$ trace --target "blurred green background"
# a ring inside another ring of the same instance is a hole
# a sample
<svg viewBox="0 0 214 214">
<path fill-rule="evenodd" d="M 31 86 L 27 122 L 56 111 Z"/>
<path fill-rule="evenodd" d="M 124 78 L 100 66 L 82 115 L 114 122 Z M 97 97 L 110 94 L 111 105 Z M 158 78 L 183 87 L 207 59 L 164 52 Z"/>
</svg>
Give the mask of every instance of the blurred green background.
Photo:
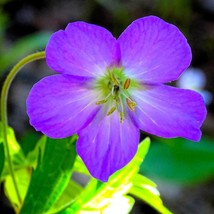
<svg viewBox="0 0 214 214">
<path fill-rule="evenodd" d="M 158 184 L 165 205 L 176 214 L 214 214 L 214 100 L 214 53 L 214 0 L 94 0 L 63 0 L 59 1 L 55 0 L 50 1 L 46 0 L 42 1 L 30 0 L 0 0 L 0 82 L 1 86 L 8 72 L 16 62 L 28 54 L 41 50 L 43 50 L 52 32 L 62 29 L 70 22 L 81 20 L 103 26 L 112 32 L 115 37 L 118 37 L 125 28 L 134 20 L 141 17 L 149 15 L 156 15 L 177 26 L 185 34 L 192 49 L 193 57 L 191 66 L 193 70 L 198 68 L 203 74 L 204 81 L 202 85 L 195 89 L 199 91 L 205 91 L 209 93 L 209 101 L 207 105 L 208 114 L 205 122 L 202 128 L 203 132 L 203 137 L 200 143 L 196 143 L 181 139 L 166 140 L 158 138 L 152 136 L 152 144 L 148 154 L 141 168 L 141 173 L 152 179 Z M 33 84 L 44 76 L 52 74 L 50 70 L 43 61 L 33 63 L 27 66 L 19 73 L 14 82 L 10 91 L 9 106 L 9 124 L 16 130 L 18 139 L 26 153 L 34 147 L 39 135 L 28 125 L 28 120 L 25 107 L 25 101 L 28 93 Z M 156 212 L 146 205 L 139 202 L 131 213 L 145 213 L 151 214 Z M 9 207 L 1 190 L 1 205 L 0 209 L 1 213 L 13 213 Z M 148 134 L 142 133 L 142 139 Z M 189 79 L 196 82 L 195 78 Z"/>
</svg>

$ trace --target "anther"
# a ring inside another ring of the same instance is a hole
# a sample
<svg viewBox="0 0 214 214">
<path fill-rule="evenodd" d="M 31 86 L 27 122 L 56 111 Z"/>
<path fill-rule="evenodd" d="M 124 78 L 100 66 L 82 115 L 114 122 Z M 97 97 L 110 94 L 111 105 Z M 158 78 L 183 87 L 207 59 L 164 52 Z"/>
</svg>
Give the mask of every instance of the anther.
<svg viewBox="0 0 214 214">
<path fill-rule="evenodd" d="M 121 124 L 124 120 L 124 113 L 123 112 L 119 112 L 120 118 L 120 122 Z"/>
<path fill-rule="evenodd" d="M 124 84 L 124 89 L 128 90 L 127 89 L 129 88 L 131 80 L 130 79 L 126 79 L 125 83 Z"/>
<path fill-rule="evenodd" d="M 120 100 L 118 96 L 114 97 L 114 99 L 116 103 L 116 105 L 120 105 Z"/>
<path fill-rule="evenodd" d="M 119 82 L 113 73 L 111 74 L 111 78 L 114 84 L 118 86 L 119 86 L 120 83 Z"/>
<path fill-rule="evenodd" d="M 107 116 L 111 115 L 116 109 L 115 105 L 114 107 L 113 107 L 108 111 Z"/>
<path fill-rule="evenodd" d="M 132 101 L 130 98 L 126 98 L 126 102 L 128 106 L 131 111 L 134 111 L 136 106 L 136 102 Z"/>
<path fill-rule="evenodd" d="M 97 100 L 96 105 L 100 105 L 106 103 L 107 101 L 107 99 L 102 100 L 98 101 Z"/>
<path fill-rule="evenodd" d="M 108 99 L 111 95 L 111 93 L 109 93 L 104 99 L 96 102 L 96 105 L 100 105 L 105 103 L 109 100 Z"/>
</svg>

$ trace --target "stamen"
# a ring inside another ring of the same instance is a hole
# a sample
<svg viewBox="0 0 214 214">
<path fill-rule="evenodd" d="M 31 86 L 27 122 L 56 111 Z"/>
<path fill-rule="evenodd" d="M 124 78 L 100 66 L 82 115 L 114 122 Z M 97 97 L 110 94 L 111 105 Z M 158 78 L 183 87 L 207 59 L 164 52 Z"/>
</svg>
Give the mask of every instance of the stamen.
<svg viewBox="0 0 214 214">
<path fill-rule="evenodd" d="M 117 106 L 120 105 L 120 100 L 118 96 L 114 97 L 114 99 L 116 103 Z"/>
<path fill-rule="evenodd" d="M 121 124 L 124 120 L 125 115 L 124 117 L 124 112 L 123 103 L 121 98 L 119 95 L 118 99 L 118 103 L 115 104 L 117 104 L 117 108 L 120 116 L 120 122 Z"/>
<path fill-rule="evenodd" d="M 130 94 L 128 89 L 130 89 L 131 83 L 133 84 L 131 79 L 126 77 L 124 73 L 123 75 L 122 69 L 121 71 L 117 69 L 108 68 L 108 72 L 106 76 L 107 80 L 101 79 L 98 83 L 101 85 L 98 85 L 100 90 L 101 89 L 103 93 L 102 94 L 108 95 L 101 98 L 103 99 L 96 102 L 96 105 L 106 104 L 106 107 L 109 107 L 107 111 L 107 116 L 111 115 L 116 111 L 118 112 L 119 116 L 120 123 L 121 123 L 125 120 L 126 114 L 125 110 L 126 110 L 125 106 L 123 105 L 127 105 L 130 110 L 134 111 L 136 107 L 136 102 L 135 102 L 130 98 Z"/>
<path fill-rule="evenodd" d="M 108 111 L 107 116 L 111 115 L 116 109 L 116 106 L 113 107 Z"/>
<path fill-rule="evenodd" d="M 120 122 L 121 124 L 124 120 L 124 113 L 123 112 L 119 112 L 120 118 Z"/>
<path fill-rule="evenodd" d="M 109 100 L 108 99 L 111 95 L 111 93 L 109 93 L 106 97 L 105 99 L 101 100 L 96 102 L 96 105 L 100 105 L 105 103 Z"/>
<path fill-rule="evenodd" d="M 126 98 L 126 102 L 128 106 L 131 111 L 134 111 L 136 106 L 136 102 L 132 101 L 130 98 Z"/>
<path fill-rule="evenodd" d="M 121 109 L 118 111 L 123 113 L 124 112 L 123 103 L 121 97 L 119 97 L 119 106 L 117 106 Z"/>
<path fill-rule="evenodd" d="M 124 89 L 128 90 L 127 89 L 129 88 L 131 80 L 130 79 L 126 79 L 125 83 L 124 84 Z"/>
<path fill-rule="evenodd" d="M 107 99 L 102 100 L 98 101 L 97 100 L 96 105 L 100 105 L 106 103 L 107 101 Z"/>
<path fill-rule="evenodd" d="M 120 83 L 119 82 L 113 73 L 111 74 L 111 78 L 115 85 L 119 86 Z"/>
</svg>

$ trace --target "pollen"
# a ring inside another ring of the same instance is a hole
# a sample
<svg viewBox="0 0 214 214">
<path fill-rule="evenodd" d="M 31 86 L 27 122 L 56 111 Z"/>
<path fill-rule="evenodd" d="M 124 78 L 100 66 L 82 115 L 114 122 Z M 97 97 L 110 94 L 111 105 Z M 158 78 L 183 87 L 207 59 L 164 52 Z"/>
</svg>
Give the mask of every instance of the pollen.
<svg viewBox="0 0 214 214">
<path fill-rule="evenodd" d="M 113 73 L 111 73 L 111 79 L 114 84 L 118 86 L 120 83 Z"/>
<path fill-rule="evenodd" d="M 136 102 L 132 101 L 130 98 L 126 98 L 126 102 L 128 106 L 131 111 L 134 111 L 136 106 Z"/>
<path fill-rule="evenodd" d="M 127 79 L 126 80 L 124 84 L 124 87 L 123 88 L 127 90 L 129 88 L 131 80 L 129 78 Z"/>
<path fill-rule="evenodd" d="M 98 101 L 97 100 L 96 105 L 100 105 L 106 103 L 108 101 L 105 99 L 103 100 Z"/>
<path fill-rule="evenodd" d="M 114 106 L 108 111 L 107 116 L 111 115 L 116 109 L 116 106 Z"/>
</svg>

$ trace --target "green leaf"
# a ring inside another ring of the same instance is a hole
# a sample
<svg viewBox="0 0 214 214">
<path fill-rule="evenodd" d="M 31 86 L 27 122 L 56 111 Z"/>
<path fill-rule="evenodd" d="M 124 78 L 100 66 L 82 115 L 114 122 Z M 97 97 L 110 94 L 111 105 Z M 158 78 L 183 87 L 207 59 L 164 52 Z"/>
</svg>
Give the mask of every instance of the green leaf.
<svg viewBox="0 0 214 214">
<path fill-rule="evenodd" d="M 145 186 L 150 186 L 152 188 L 156 188 L 157 186 L 154 182 L 147 178 L 142 175 L 138 174 L 136 174 L 135 176 L 134 174 L 133 183 L 135 186 L 139 186 L 139 187 L 143 185 L 143 186 L 147 185 Z"/>
<path fill-rule="evenodd" d="M 114 197 L 114 198 L 111 204 L 104 210 L 103 214 L 108 214 L 112 213 L 111 214 L 115 213 L 122 214 L 129 214 L 131 211 L 133 207 L 135 202 L 134 198 L 130 197 L 132 196 L 125 196 L 127 195 L 119 197 Z"/>
<path fill-rule="evenodd" d="M 19 144 L 16 139 L 14 132 L 14 130 L 10 127 L 8 127 L 7 130 L 7 138 L 9 146 L 10 156 L 12 160 L 14 166 L 14 170 L 20 169 L 22 168 L 26 168 L 27 166 L 27 162 L 25 158 L 24 154 Z M 9 175 L 8 165 L 7 158 L 5 158 L 5 160 L 3 170 L 1 176 L 1 180 L 2 180 L 8 175 Z M 3 145 L 3 137 L 2 128 L 2 124 L 0 121 L 0 145 L 4 146 Z"/>
<path fill-rule="evenodd" d="M 38 132 L 36 132 L 32 130 L 33 131 L 28 131 L 24 133 L 21 137 L 19 141 L 20 143 L 20 145 L 26 157 L 29 153 L 30 152 L 34 151 L 36 146 L 38 146 L 38 141 L 41 137 L 39 133 L 38 135 Z"/>
<path fill-rule="evenodd" d="M 76 146 L 75 148 L 76 135 L 71 138 L 61 139 L 52 139 L 48 138 L 46 144 L 45 150 L 43 155 L 40 154 L 40 160 L 36 169 L 32 174 L 32 176 L 28 191 L 22 208 L 20 214 L 39 214 L 47 212 L 54 204 L 59 198 L 69 182 L 73 166 L 76 156 Z"/>
<path fill-rule="evenodd" d="M 61 214 L 82 212 L 87 211 L 102 210 L 102 213 L 110 205 L 108 204 L 114 203 L 115 198 L 112 196 L 116 195 L 120 198 L 127 193 L 130 188 L 131 188 L 133 176 L 138 173 L 140 165 L 144 158 L 148 150 L 150 143 L 150 139 L 146 138 L 143 142 L 140 143 L 138 149 L 137 153 L 130 163 L 122 169 L 113 174 L 110 178 L 108 182 L 103 183 L 92 178 L 88 185 L 74 203 L 66 209 L 59 213 Z"/>
<path fill-rule="evenodd" d="M 30 151 L 27 152 L 27 157 L 28 165 L 34 169 L 36 169 L 39 161 L 40 162 L 41 162 L 43 158 L 46 146 L 47 138 L 47 137 L 43 135 L 36 143 L 36 144 L 35 146 L 33 142 L 34 148 L 34 149 Z"/>
<path fill-rule="evenodd" d="M 17 141 L 15 136 L 14 131 L 11 127 L 8 127 L 7 130 L 7 139 L 9 144 L 10 150 L 10 154 L 13 155 L 19 152 L 20 152 L 21 149 L 20 146 Z M 4 139 L 3 141 L 2 125 L 2 122 L 0 122 L 0 143 L 3 143 Z"/>
<path fill-rule="evenodd" d="M 197 183 L 206 181 L 214 177 L 214 145 L 212 139 L 203 138 L 199 143 L 192 142 L 187 140 L 178 138 L 179 139 L 160 139 L 151 146 L 150 151 L 141 167 L 141 172 L 154 179 L 160 179 L 165 180 L 179 184 L 186 185 L 197 184 Z"/>
<path fill-rule="evenodd" d="M 162 200 L 161 200 L 159 191 L 156 189 L 156 185 L 151 181 L 147 178 L 144 177 L 140 175 L 136 175 L 134 180 L 133 185 L 130 190 L 129 193 L 142 200 L 158 211 L 162 214 L 172 214 L 163 204 Z"/>
<path fill-rule="evenodd" d="M 81 173 L 86 175 L 90 176 L 90 174 L 87 169 L 85 165 L 79 156 L 77 156 L 77 157 L 74 164 L 74 168 L 73 168 L 75 172 Z"/>
<path fill-rule="evenodd" d="M 51 35 L 51 33 L 49 32 L 37 32 L 39 33 L 32 34 L 22 38 L 15 43 L 10 49 L 5 52 L 8 54 L 4 54 L 0 57 L 0 61 L 1 69 L 0 75 L 2 74 L 1 72 L 5 71 L 7 68 L 14 64 L 20 59 L 24 56 L 31 52 L 34 52 L 44 48 L 46 45 Z"/>
<path fill-rule="evenodd" d="M 15 153 L 11 156 L 13 163 L 15 172 L 15 176 L 17 185 L 22 201 L 24 200 L 24 199 L 29 185 L 31 173 L 31 169 L 28 167 L 29 163 L 29 161 L 25 160 L 22 151 L 16 149 L 19 148 L 20 150 L 20 148 L 17 142 L 16 142 L 13 130 L 9 128 L 11 131 L 11 135 L 8 135 L 8 139 L 13 139 L 13 147 L 11 148 L 15 148 L 16 153 Z M 14 209 L 18 212 L 21 206 L 17 197 L 14 185 L 10 174 L 9 174 L 7 161 L 6 160 L 5 164 L 3 176 L 5 182 L 5 186 L 4 187 L 5 193 Z M 35 150 L 31 152 L 34 153 L 34 164 L 35 166 L 37 162 L 35 161 L 39 151 L 42 155 L 44 153 L 44 149 L 46 142 L 46 138 L 44 135 L 37 143 L 36 149 L 33 149 Z M 31 165 L 33 165 L 32 162 Z"/>
<path fill-rule="evenodd" d="M 64 209 L 73 203 L 74 201 L 83 190 L 83 188 L 78 184 L 75 181 L 71 180 L 70 180 L 66 188 L 61 196 L 54 205 L 46 214 L 51 214 L 58 213 L 60 211 Z"/>
<path fill-rule="evenodd" d="M 0 179 L 1 177 L 4 165 L 5 158 L 4 147 L 2 143 L 0 143 Z"/>
<path fill-rule="evenodd" d="M 16 139 L 13 128 L 7 127 L 6 133 L 7 135 L 7 140 L 9 148 L 10 157 L 12 161 L 13 167 L 14 172 L 15 170 L 15 176 L 17 184 L 19 187 L 21 197 L 24 197 L 25 193 L 26 193 L 27 187 L 24 187 L 23 182 L 27 181 L 22 177 L 26 174 L 23 173 L 26 172 L 27 162 L 25 158 L 24 154 L 19 144 Z M 5 180 L 4 181 L 5 183 L 4 187 L 5 193 L 14 209 L 18 211 L 20 204 L 17 197 L 13 183 L 10 173 L 8 162 L 8 158 L 6 155 L 3 162 L 2 161 L 3 156 L 5 151 L 4 150 L 3 141 L 4 143 L 2 128 L 2 124 L 0 121 L 0 140 L 1 156 L 0 161 L 1 167 L 0 165 L 1 181 Z M 24 172 L 21 170 L 23 168 Z"/>
<path fill-rule="evenodd" d="M 22 201 L 23 201 L 26 194 L 27 190 L 30 180 L 30 171 L 27 169 L 20 169 L 15 172 L 16 181 L 18 188 Z M 15 210 L 18 211 L 20 207 L 20 204 L 18 199 L 16 193 L 12 179 L 10 175 L 9 175 L 5 177 L 4 188 L 5 194 L 9 200 L 11 205 L 12 205 Z"/>
</svg>

